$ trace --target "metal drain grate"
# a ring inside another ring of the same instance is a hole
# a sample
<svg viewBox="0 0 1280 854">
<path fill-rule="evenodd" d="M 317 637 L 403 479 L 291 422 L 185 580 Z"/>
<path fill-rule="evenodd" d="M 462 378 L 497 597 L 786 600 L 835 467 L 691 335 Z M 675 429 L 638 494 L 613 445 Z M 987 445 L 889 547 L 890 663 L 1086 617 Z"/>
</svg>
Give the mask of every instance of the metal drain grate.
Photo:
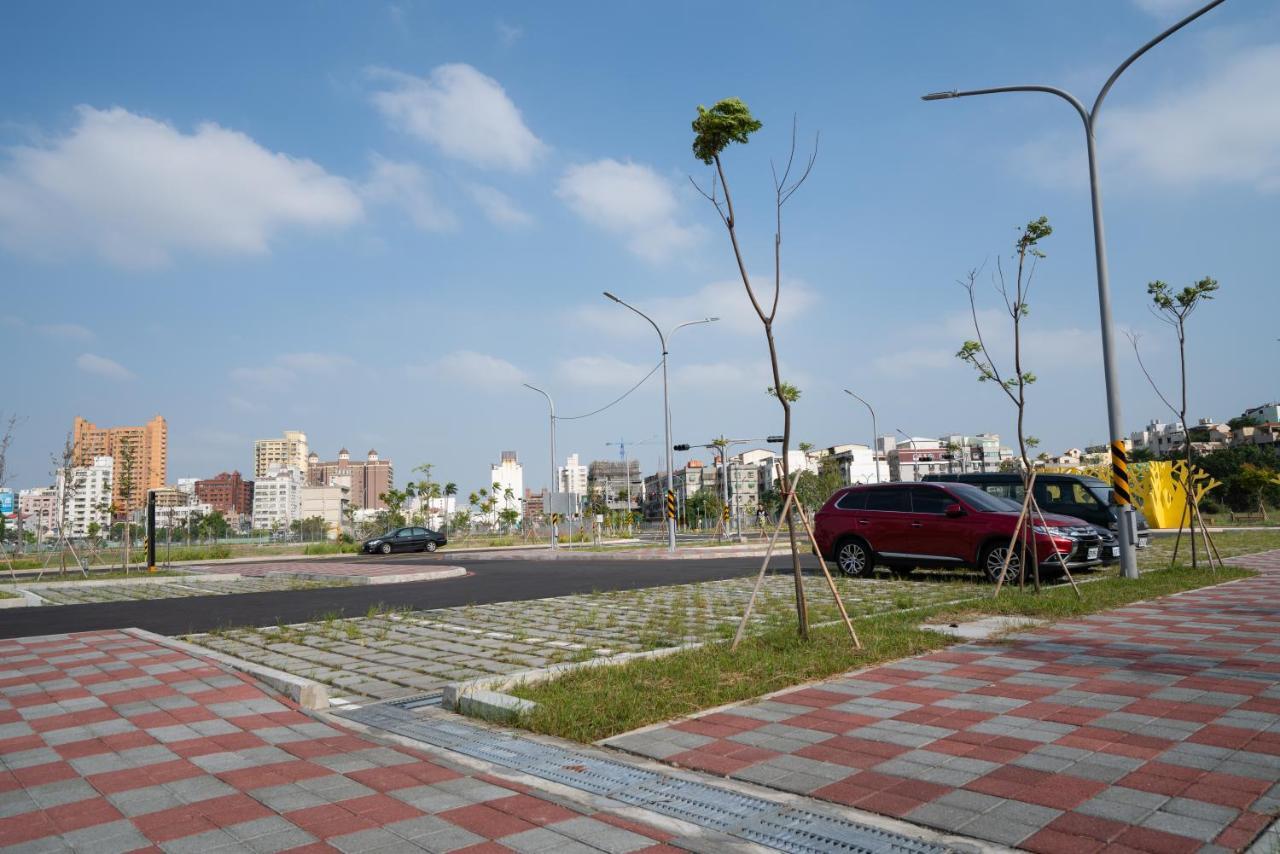
<svg viewBox="0 0 1280 854">
<path fill-rule="evenodd" d="M 427 707 L 442 707 L 442 692 L 437 692 L 422 694 L 386 701 L 384 705 L 394 706 L 401 709 L 410 710 Z"/>
<path fill-rule="evenodd" d="M 414 697 L 334 713 L 354 721 L 498 765 L 640 807 L 776 849 L 791 852 L 848 852 L 852 854 L 945 854 L 949 849 L 937 844 L 823 814 L 790 807 L 723 788 L 690 781 L 538 742 L 453 721 L 417 717 L 410 710 L 432 705 L 426 697 Z"/>
</svg>

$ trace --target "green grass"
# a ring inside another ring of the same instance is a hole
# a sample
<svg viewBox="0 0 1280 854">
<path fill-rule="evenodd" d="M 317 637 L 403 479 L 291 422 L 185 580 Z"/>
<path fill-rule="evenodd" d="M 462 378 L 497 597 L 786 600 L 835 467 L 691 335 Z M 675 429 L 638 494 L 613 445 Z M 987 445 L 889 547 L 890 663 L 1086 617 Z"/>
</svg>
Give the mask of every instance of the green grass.
<svg viewBox="0 0 1280 854">
<path fill-rule="evenodd" d="M 1081 586 L 1082 600 L 1067 585 L 1048 589 L 1039 595 L 1014 589 L 1002 593 L 999 599 L 856 619 L 853 623 L 865 647 L 854 650 L 842 625 L 814 628 L 810 643 L 798 640 L 794 628 L 777 619 L 765 633 L 746 639 L 735 652 L 720 642 L 658 658 L 633 660 L 621 665 L 579 669 L 552 680 L 516 687 L 512 693 L 540 704 L 519 723 L 532 730 L 588 743 L 650 724 L 864 667 L 942 648 L 956 641 L 948 637 L 917 628 L 924 621 L 1003 613 L 1053 619 L 1070 618 L 1160 596 L 1253 575 L 1250 571 L 1233 568 L 1212 573 L 1181 568 L 1148 574 L 1135 581 L 1107 577 Z"/>
<path fill-rule="evenodd" d="M 1 590 L 0 591 L 0 599 L 18 598 L 16 594 Z"/>
<path fill-rule="evenodd" d="M 1280 548 L 1280 531 L 1233 531 L 1210 534 L 1210 539 L 1223 558 Z M 1176 536 L 1163 535 L 1151 538 L 1149 548 L 1140 552 L 1140 565 L 1143 569 L 1167 567 L 1172 555 Z M 1189 535 L 1184 531 L 1178 551 L 1180 562 L 1190 562 Z M 1203 560 L 1204 548 L 1197 529 L 1197 555 Z"/>
<path fill-rule="evenodd" d="M 360 547 L 354 543 L 342 543 L 327 542 L 323 543 L 312 543 L 307 545 L 302 553 L 306 555 L 328 555 L 337 554 L 354 553 L 358 551 Z"/>
</svg>

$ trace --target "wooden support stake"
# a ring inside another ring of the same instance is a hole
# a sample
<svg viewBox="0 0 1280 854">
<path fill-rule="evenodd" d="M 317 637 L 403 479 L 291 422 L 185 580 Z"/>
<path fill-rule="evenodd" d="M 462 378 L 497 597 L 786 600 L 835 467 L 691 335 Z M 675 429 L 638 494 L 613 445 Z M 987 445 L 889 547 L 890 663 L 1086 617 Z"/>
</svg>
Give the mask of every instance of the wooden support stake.
<svg viewBox="0 0 1280 854">
<path fill-rule="evenodd" d="M 1068 568 L 1066 563 L 1060 552 L 1055 548 L 1054 553 L 1058 559 L 1063 570 L 1076 593 L 1078 598 L 1082 599 L 1082 595 Z M 1050 527 L 1045 519 L 1043 514 L 1033 496 L 1032 503 L 1035 512 L 1039 518 L 1042 525 L 1046 528 Z"/>
<path fill-rule="evenodd" d="M 797 483 L 801 472 L 797 472 L 787 493 L 779 519 L 769 540 L 769 544 L 745 611 L 731 646 L 731 651 L 737 648 L 743 637 L 757 597 L 762 584 L 779 535 L 784 524 L 794 498 L 794 488 Z"/>
<path fill-rule="evenodd" d="M 1010 541 L 1009 548 L 992 598 L 998 597 L 1006 576 L 1009 564 L 1013 556 L 1015 547 L 1023 531 L 1023 522 L 1027 513 L 1033 491 L 1036 474 L 1033 470 L 1026 488 L 1026 493 L 1016 525 L 1014 534 Z M 1020 569 L 1025 573 L 1025 561 L 1021 561 L 1024 565 Z"/>
<path fill-rule="evenodd" d="M 807 533 L 838 609 L 853 641 L 855 649 L 862 649 L 862 645 L 845 607 L 818 546 L 814 532 L 806 511 L 803 505 L 797 504 L 799 515 Z"/>
</svg>

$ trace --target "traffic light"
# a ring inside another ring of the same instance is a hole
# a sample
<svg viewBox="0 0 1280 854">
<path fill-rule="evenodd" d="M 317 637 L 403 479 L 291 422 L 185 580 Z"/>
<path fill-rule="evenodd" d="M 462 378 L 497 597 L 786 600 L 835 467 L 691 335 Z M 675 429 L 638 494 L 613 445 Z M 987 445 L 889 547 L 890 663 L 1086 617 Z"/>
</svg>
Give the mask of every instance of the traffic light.
<svg viewBox="0 0 1280 854">
<path fill-rule="evenodd" d="M 690 445 L 686 443 L 682 443 L 673 445 L 673 451 L 686 451 L 690 450 Z"/>
</svg>

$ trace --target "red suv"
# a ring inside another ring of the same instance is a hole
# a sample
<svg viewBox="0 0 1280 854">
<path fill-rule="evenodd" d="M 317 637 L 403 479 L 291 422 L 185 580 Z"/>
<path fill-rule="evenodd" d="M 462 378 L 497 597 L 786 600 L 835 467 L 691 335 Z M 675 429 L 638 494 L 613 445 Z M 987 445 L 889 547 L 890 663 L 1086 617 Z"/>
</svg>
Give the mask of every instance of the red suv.
<svg viewBox="0 0 1280 854">
<path fill-rule="evenodd" d="M 1020 513 L 1020 504 L 963 483 L 897 483 L 856 486 L 837 490 L 815 516 L 815 533 L 818 547 L 825 558 L 836 561 L 841 571 L 850 576 L 868 577 L 876 564 L 907 570 L 919 566 L 939 567 L 960 566 L 979 568 L 993 581 L 999 578 Z M 1054 552 L 1061 555 L 1071 570 L 1099 565 L 1101 538 L 1090 524 L 1071 517 L 1048 514 L 1034 526 L 1035 551 L 1043 572 L 1061 568 Z M 1010 578 L 1019 573 L 1019 548 L 1009 561 Z"/>
</svg>

